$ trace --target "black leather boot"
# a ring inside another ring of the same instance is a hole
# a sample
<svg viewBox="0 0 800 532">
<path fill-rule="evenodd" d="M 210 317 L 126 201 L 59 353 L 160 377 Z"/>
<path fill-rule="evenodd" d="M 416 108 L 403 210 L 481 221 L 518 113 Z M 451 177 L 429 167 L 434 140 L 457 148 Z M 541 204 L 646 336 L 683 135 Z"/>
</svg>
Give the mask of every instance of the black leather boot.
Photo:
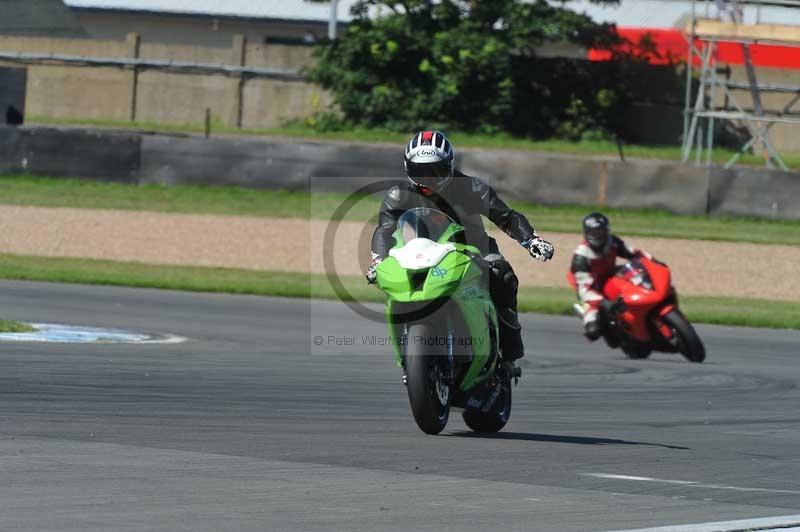
<svg viewBox="0 0 800 532">
<path fill-rule="evenodd" d="M 509 309 L 503 309 L 498 311 L 499 325 L 499 343 L 503 361 L 512 362 L 521 358 L 524 356 L 524 346 L 521 333 L 521 326 L 518 320 L 516 311 Z"/>
</svg>

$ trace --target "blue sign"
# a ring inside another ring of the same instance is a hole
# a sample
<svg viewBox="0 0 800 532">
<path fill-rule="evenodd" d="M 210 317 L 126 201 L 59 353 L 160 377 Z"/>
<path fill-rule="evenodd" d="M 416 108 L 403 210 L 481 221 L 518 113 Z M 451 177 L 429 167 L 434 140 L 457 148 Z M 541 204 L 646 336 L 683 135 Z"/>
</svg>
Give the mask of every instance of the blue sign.
<svg viewBox="0 0 800 532">
<path fill-rule="evenodd" d="M 447 274 L 448 270 L 443 268 L 435 267 L 432 270 L 432 275 L 435 277 L 443 277 Z"/>
</svg>

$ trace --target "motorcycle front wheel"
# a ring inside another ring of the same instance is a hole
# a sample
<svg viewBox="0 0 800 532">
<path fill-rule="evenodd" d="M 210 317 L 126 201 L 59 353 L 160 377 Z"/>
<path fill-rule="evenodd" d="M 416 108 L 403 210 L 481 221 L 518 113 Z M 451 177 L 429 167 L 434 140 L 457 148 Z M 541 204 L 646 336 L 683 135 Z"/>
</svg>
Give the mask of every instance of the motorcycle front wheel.
<svg viewBox="0 0 800 532">
<path fill-rule="evenodd" d="M 676 340 L 678 351 L 687 359 L 692 362 L 701 363 L 705 360 L 706 355 L 704 346 L 702 342 L 691 323 L 677 310 L 672 310 L 663 317 L 664 323 L 671 329 Z"/>
<path fill-rule="evenodd" d="M 413 416 L 420 429 L 427 434 L 439 434 L 448 422 L 452 392 L 451 375 L 446 345 L 440 345 L 443 338 L 432 324 L 419 322 L 408 325 L 405 347 L 405 367 L 407 382 L 407 391 Z"/>
<path fill-rule="evenodd" d="M 635 345 L 630 345 L 622 346 L 622 349 L 628 358 L 633 359 L 646 359 L 652 354 L 652 349 L 646 345 Z"/>
</svg>

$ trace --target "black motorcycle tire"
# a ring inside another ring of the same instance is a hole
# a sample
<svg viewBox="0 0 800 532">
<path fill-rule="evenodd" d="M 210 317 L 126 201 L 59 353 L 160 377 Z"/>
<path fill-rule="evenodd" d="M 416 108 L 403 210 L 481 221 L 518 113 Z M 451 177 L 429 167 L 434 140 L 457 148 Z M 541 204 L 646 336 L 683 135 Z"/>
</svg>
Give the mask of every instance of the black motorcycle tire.
<svg viewBox="0 0 800 532">
<path fill-rule="evenodd" d="M 425 339 L 437 339 L 437 330 L 432 324 L 420 322 L 408 325 L 404 359 L 407 382 L 407 390 L 411 408 L 416 423 L 423 432 L 433 435 L 441 433 L 448 421 L 453 388 L 449 382 L 449 360 L 447 355 L 446 346 L 435 347 L 436 341 L 429 342 Z M 446 395 L 444 402 L 439 396 Z M 435 352 L 440 349 L 441 353 Z"/>
<path fill-rule="evenodd" d="M 637 360 L 646 359 L 649 357 L 652 352 L 651 348 L 645 345 L 627 345 L 622 347 L 623 352 L 625 353 L 628 358 Z"/>
<path fill-rule="evenodd" d="M 705 347 L 691 323 L 677 310 L 672 310 L 663 317 L 664 323 L 671 329 L 677 338 L 677 346 L 682 355 L 689 361 L 697 363 L 701 363 L 706 359 Z"/>
<path fill-rule="evenodd" d="M 466 408 L 462 414 L 463 419 L 466 425 L 475 432 L 484 433 L 495 433 L 504 428 L 510 417 L 512 402 L 512 392 L 511 379 L 509 375 L 505 375 L 500 379 L 501 392 L 488 412 L 483 413 L 480 409 L 470 408 Z"/>
</svg>

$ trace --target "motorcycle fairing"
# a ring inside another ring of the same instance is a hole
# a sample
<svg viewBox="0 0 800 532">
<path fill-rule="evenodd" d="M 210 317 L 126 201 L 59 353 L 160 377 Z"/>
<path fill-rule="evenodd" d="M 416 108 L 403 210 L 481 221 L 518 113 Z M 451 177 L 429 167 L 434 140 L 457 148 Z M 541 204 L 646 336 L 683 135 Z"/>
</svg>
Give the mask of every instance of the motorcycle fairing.
<svg viewBox="0 0 800 532">
<path fill-rule="evenodd" d="M 377 280 L 379 288 L 389 295 L 391 300 L 403 302 L 425 301 L 452 295 L 458 287 L 460 283 L 468 281 L 471 276 L 480 275 L 480 271 L 475 267 L 467 256 L 457 252 L 449 252 L 434 267 L 417 270 L 411 270 L 403 268 L 395 257 L 389 257 L 382 261 L 378 268 L 377 274 Z M 458 244 L 454 248 L 476 251 L 475 247 Z"/>
<path fill-rule="evenodd" d="M 647 324 L 650 315 L 650 311 L 666 300 L 672 290 L 670 272 L 668 268 L 646 258 L 638 260 L 640 267 L 649 274 L 653 289 L 649 290 L 642 285 L 637 285 L 617 275 L 610 278 L 603 288 L 604 298 L 613 301 L 622 296 L 626 309 L 621 313 L 622 323 L 627 325 L 631 336 L 640 341 L 646 342 L 652 339 Z"/>
<path fill-rule="evenodd" d="M 402 346 L 404 331 L 403 319 L 422 319 L 429 310 L 452 312 L 458 312 L 461 316 L 453 317 L 448 322 L 463 324 L 467 331 L 454 331 L 456 335 L 477 340 L 471 345 L 472 359 L 459 385 L 460 390 L 467 391 L 491 374 L 497 363 L 498 317 L 482 271 L 464 252 L 480 255 L 479 248 L 463 243 L 464 228 L 442 213 L 423 209 L 417 220 L 421 223 L 415 230 L 414 223 L 409 224 L 410 231 L 404 235 L 402 217 L 394 234 L 395 244 L 389 256 L 381 262 L 377 270 L 378 287 L 387 294 L 386 314 L 389 333 L 397 365 L 402 367 Z M 420 257 L 412 256 L 410 261 L 403 261 L 410 269 L 403 268 L 397 256 L 402 257 L 402 248 L 409 244 L 420 246 Z M 430 266 L 420 268 L 426 261 L 426 250 L 430 251 Z M 438 246 L 433 246 L 420 240 L 435 242 Z M 449 252 L 438 254 L 445 246 Z M 447 305 L 450 300 L 456 305 Z"/>
<path fill-rule="evenodd" d="M 424 283 L 415 291 L 407 273 L 401 275 L 395 270 L 402 269 L 399 265 L 384 264 L 391 259 L 387 259 L 378 267 L 387 269 L 385 289 L 390 296 L 387 301 L 386 314 L 389 333 L 397 365 L 402 368 L 403 321 L 397 318 L 408 312 L 410 308 L 424 308 L 428 305 L 437 312 L 444 307 L 444 300 L 449 299 L 455 303 L 467 330 L 456 334 L 466 336 L 471 339 L 484 339 L 483 343 L 476 340 L 471 346 L 472 362 L 459 387 L 463 391 L 470 389 L 483 379 L 493 368 L 490 359 L 494 353 L 494 347 L 489 340 L 499 338 L 497 315 L 490 294 L 483 281 L 482 271 L 467 257 L 457 252 L 453 252 L 439 263 L 438 267 L 448 269 L 444 279 L 438 279 L 432 268 L 428 271 Z"/>
</svg>

